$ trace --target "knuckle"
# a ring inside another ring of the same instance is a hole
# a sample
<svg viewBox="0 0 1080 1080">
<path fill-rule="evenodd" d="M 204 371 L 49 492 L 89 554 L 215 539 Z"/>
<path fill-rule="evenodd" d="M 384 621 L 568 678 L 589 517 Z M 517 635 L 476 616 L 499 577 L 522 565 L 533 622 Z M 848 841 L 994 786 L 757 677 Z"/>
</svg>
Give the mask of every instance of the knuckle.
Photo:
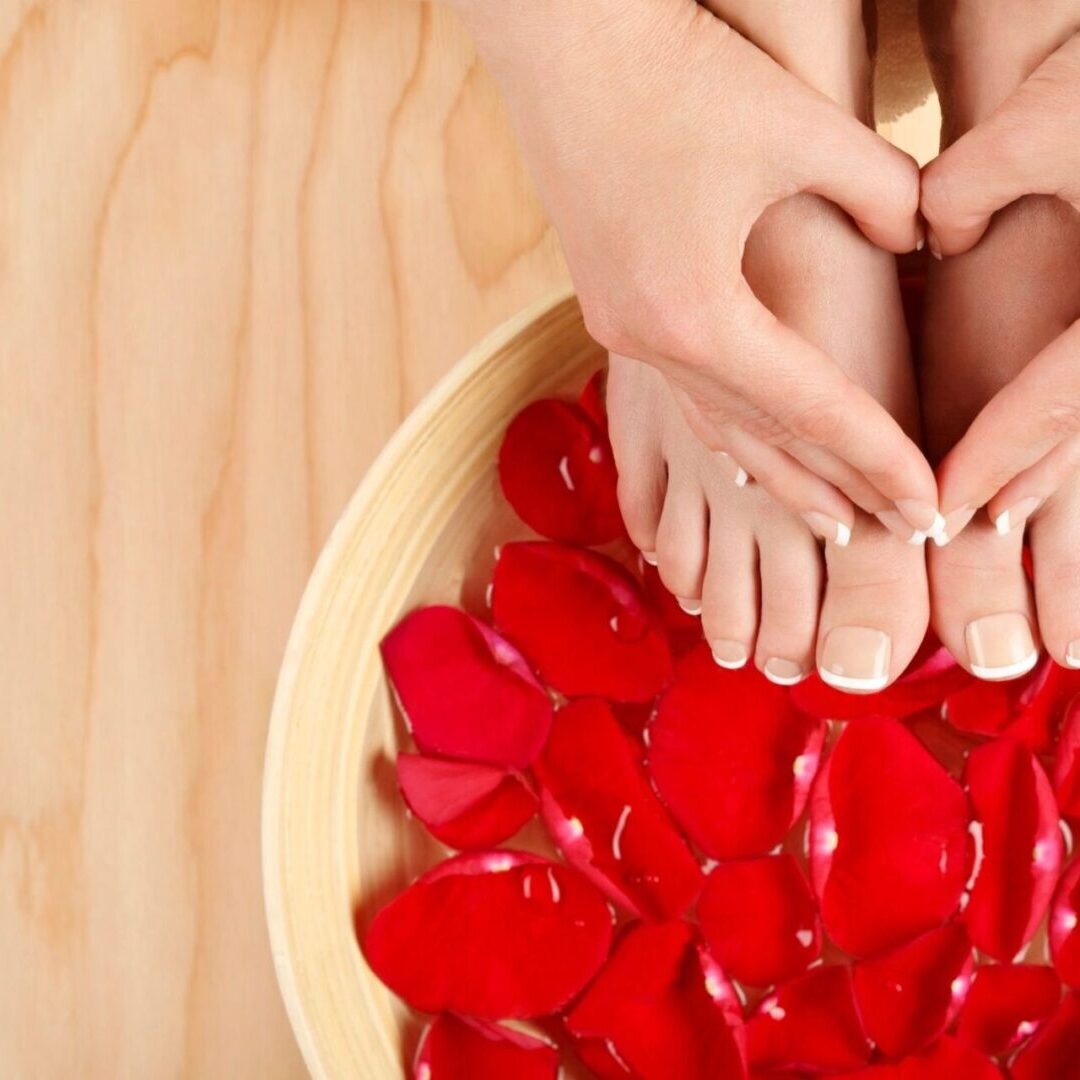
<svg viewBox="0 0 1080 1080">
<path fill-rule="evenodd" d="M 1051 435 L 1064 438 L 1074 435 L 1080 430 L 1080 404 L 1069 401 L 1060 400 L 1047 403 L 1044 407 L 1042 419 L 1044 427 Z"/>
<path fill-rule="evenodd" d="M 806 441 L 816 446 L 827 447 L 835 445 L 840 441 L 846 430 L 846 422 L 842 414 L 829 402 L 811 401 L 791 413 L 789 425 L 793 432 Z"/>
</svg>

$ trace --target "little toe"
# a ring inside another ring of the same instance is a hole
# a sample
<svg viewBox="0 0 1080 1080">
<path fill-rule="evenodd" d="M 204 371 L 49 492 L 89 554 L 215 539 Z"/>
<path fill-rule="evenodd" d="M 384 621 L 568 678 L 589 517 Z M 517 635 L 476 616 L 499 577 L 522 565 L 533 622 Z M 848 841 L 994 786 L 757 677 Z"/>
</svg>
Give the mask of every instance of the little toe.
<svg viewBox="0 0 1080 1080">
<path fill-rule="evenodd" d="M 1049 653 L 1058 663 L 1071 668 L 1080 668 L 1080 484 L 1074 479 L 1052 497 L 1031 520 L 1028 530 L 1034 571 L 1034 585 L 1040 635 Z"/>
<path fill-rule="evenodd" d="M 704 635 L 719 666 L 731 669 L 742 668 L 752 655 L 758 623 L 758 581 L 753 530 L 739 507 L 728 502 L 713 504 L 711 511 L 708 559 L 702 595 L 702 618 Z M 754 493 L 747 493 L 749 498 L 755 498 Z"/>
</svg>

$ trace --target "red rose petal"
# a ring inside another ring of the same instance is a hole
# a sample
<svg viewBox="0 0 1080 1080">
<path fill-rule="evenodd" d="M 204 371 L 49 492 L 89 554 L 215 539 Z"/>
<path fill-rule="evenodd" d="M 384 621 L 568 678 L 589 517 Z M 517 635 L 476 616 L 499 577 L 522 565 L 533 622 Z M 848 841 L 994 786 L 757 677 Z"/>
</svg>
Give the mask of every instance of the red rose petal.
<svg viewBox="0 0 1080 1080">
<path fill-rule="evenodd" d="M 538 807 L 537 796 L 520 773 L 481 763 L 465 762 L 401 753 L 396 762 L 399 786 L 406 804 L 432 835 L 448 846 L 462 850 L 495 846 L 516 833 L 535 813 Z"/>
<path fill-rule="evenodd" d="M 1080 694 L 1066 707 L 1056 749 L 1053 770 L 1053 782 L 1061 816 L 1080 823 Z"/>
<path fill-rule="evenodd" d="M 607 371 L 605 367 L 593 373 L 582 390 L 578 400 L 578 404 L 598 427 L 606 432 L 608 425 L 608 420 L 606 408 L 606 383 Z"/>
<path fill-rule="evenodd" d="M 1009 1071 L 1012 1080 L 1080 1080 L 1080 994 L 1067 995 L 1053 1014 L 1011 1062 Z"/>
<path fill-rule="evenodd" d="M 609 950 L 612 930 L 611 912 L 602 895 L 578 871 L 523 852 L 498 851 L 457 856 L 435 867 L 378 912 L 364 936 L 363 949 L 369 965 L 386 985 L 418 1010 L 429 1012 L 452 1011 L 483 1019 L 516 1018 L 543 1015 L 562 1007 L 598 970 Z"/>
<path fill-rule="evenodd" d="M 1048 927 L 1048 933 L 1052 958 L 1057 972 L 1063 982 L 1073 989 L 1080 990 L 1080 858 L 1077 858 L 1062 876 L 1054 897 Z"/>
<path fill-rule="evenodd" d="M 754 1068 L 803 1068 L 813 1071 L 834 1071 L 856 1068 L 869 1060 L 871 1047 L 861 1024 L 854 997 L 851 970 L 845 966 L 825 966 L 816 968 L 779 987 L 776 992 L 763 1000 L 747 1026 L 749 1061 Z"/>
<path fill-rule="evenodd" d="M 442 1013 L 430 1023 L 422 1036 L 413 1068 L 413 1080 L 496 1080 L 556 1080 L 559 1070 L 558 1050 L 549 1043 L 504 1026 Z"/>
<path fill-rule="evenodd" d="M 825 930 L 842 949 L 854 955 L 870 955 L 892 948 L 945 922 L 958 909 L 970 864 L 967 807 L 962 789 L 902 724 L 889 718 L 864 719 L 846 727 L 817 778 L 810 801 L 809 874 L 820 904 Z"/>
<path fill-rule="evenodd" d="M 720 860 L 761 854 L 776 846 L 801 812 L 820 757 L 825 723 L 795 709 L 785 688 L 773 685 L 754 669 L 727 671 L 716 665 L 704 644 L 680 660 L 673 683 L 662 696 L 649 729 L 649 771 L 657 791 L 690 839 L 709 855 Z"/>
<path fill-rule="evenodd" d="M 963 915 L 973 941 L 980 950 L 1003 962 L 1011 961 L 1032 935 L 1046 913 L 1064 858 L 1064 847 L 1054 795 L 1044 771 L 1030 751 L 1016 739 L 1005 737 L 977 748 L 969 755 L 964 778 L 981 837 L 982 857 L 977 866 L 970 901 Z"/>
<path fill-rule="evenodd" d="M 735 980 L 751 987 L 766 987 L 789 979 L 805 970 L 821 953 L 821 926 L 809 885 L 796 859 L 787 853 L 719 864 L 710 872 L 696 908 L 701 933 L 717 963 Z"/>
<path fill-rule="evenodd" d="M 503 493 L 519 517 L 536 532 L 553 539 L 586 544 L 608 543 L 624 533 L 616 496 L 617 473 L 607 434 L 580 405 L 547 398 L 527 405 L 508 426 L 499 452 L 498 469 Z"/>
<path fill-rule="evenodd" d="M 556 543 L 523 542 L 504 545 L 495 569 L 492 599 L 494 622 L 529 655 L 544 680 L 568 697 L 598 696 L 621 702 L 645 701 L 655 696 L 671 677 L 671 656 L 661 623 L 642 593 L 639 585 L 626 570 L 606 556 Z"/>
<path fill-rule="evenodd" d="M 1009 1053 L 1028 1039 L 1043 1021 L 1054 1012 L 1061 998 L 1061 983 L 1053 970 L 1045 965 L 983 965 L 976 970 L 970 990 L 961 1010 L 956 1033 L 958 1039 L 984 1054 L 995 1057 Z"/>
<path fill-rule="evenodd" d="M 409 728 L 419 748 L 425 752 L 521 769 L 531 764 L 546 739 L 553 714 L 552 702 L 519 652 L 492 629 L 456 608 L 437 606 L 419 609 L 404 618 L 383 640 L 381 647 L 385 667 Z"/>
<path fill-rule="evenodd" d="M 874 716 L 907 717 L 939 704 L 946 695 L 953 693 L 971 682 L 972 678 L 932 635 L 928 635 L 909 667 L 896 682 L 880 692 L 863 695 L 853 695 L 828 686 L 816 674 L 792 688 L 792 697 L 797 706 L 810 714 L 824 719 L 845 720 Z"/>
<path fill-rule="evenodd" d="M 708 1080 L 745 1077 L 744 1033 L 734 992 L 712 960 L 695 945 L 691 928 L 683 922 L 663 924 L 636 924 L 619 939 L 608 962 L 568 1015 L 566 1025 L 571 1034 L 590 1043 L 594 1057 L 599 1042 L 616 1062 L 624 1064 L 628 1075 L 647 1080 Z"/>
<path fill-rule="evenodd" d="M 931 931 L 892 951 L 858 963 L 854 970 L 855 997 L 867 1035 L 887 1056 L 901 1056 L 919 1050 L 934 1041 L 952 1021 L 969 988 L 974 961 L 971 943 L 962 924 L 954 923 Z"/>
<path fill-rule="evenodd" d="M 677 656 L 681 656 L 703 640 L 702 626 L 700 616 L 691 615 L 682 609 L 675 598 L 664 585 L 657 569 L 641 560 L 641 571 L 645 594 L 654 607 L 667 630 L 672 649 Z"/>
<path fill-rule="evenodd" d="M 558 712 L 547 744 L 536 764 L 536 775 L 542 787 L 543 817 L 555 842 L 568 860 L 632 913 L 660 920 L 675 918 L 684 913 L 700 890 L 703 879 L 700 866 L 649 785 L 640 761 L 640 752 L 616 720 L 607 704 L 597 699 L 581 699 Z"/>
<path fill-rule="evenodd" d="M 988 1059 L 969 1047 L 950 1037 L 943 1036 L 927 1050 L 919 1054 L 906 1057 L 899 1062 L 874 1065 L 858 1071 L 843 1074 L 845 1080 L 1002 1080 L 1003 1073 Z"/>
</svg>

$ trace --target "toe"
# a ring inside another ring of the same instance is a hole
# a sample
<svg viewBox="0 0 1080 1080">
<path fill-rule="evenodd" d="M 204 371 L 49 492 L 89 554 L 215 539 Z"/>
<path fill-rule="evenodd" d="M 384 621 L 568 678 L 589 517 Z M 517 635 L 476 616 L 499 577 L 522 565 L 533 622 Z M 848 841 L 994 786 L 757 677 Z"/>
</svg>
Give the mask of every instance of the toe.
<svg viewBox="0 0 1080 1080">
<path fill-rule="evenodd" d="M 1048 651 L 1058 663 L 1071 668 L 1080 668 L 1080 544 L 1076 541 L 1080 533 L 1080 483 L 1073 481 L 1053 496 L 1031 522 L 1028 529 L 1034 570 L 1034 583 L 1039 631 Z"/>
<path fill-rule="evenodd" d="M 758 535 L 761 612 L 755 652 L 755 663 L 772 682 L 782 685 L 795 685 L 813 670 L 815 640 L 820 609 L 823 566 L 821 552 L 803 522 L 776 507 L 759 524 Z"/>
<path fill-rule="evenodd" d="M 661 580 L 689 614 L 700 614 L 707 551 L 708 511 L 704 492 L 700 485 L 685 476 L 673 476 L 667 491 L 657 531 L 655 551 Z"/>
<path fill-rule="evenodd" d="M 702 617 L 704 633 L 719 666 L 733 669 L 743 667 L 752 655 L 758 622 L 758 581 L 754 536 L 749 521 L 737 506 L 715 502 L 711 512 L 708 559 L 702 595 Z"/>
<path fill-rule="evenodd" d="M 828 576 L 817 640 L 817 663 L 820 676 L 827 684 L 854 693 L 872 693 L 885 687 L 903 672 L 922 643 L 930 616 L 924 548 L 906 544 L 872 518 L 860 514 L 850 546 L 842 548 L 829 544 L 826 553 Z"/>
<path fill-rule="evenodd" d="M 1032 592 L 1022 565 L 1022 529 L 1001 537 L 985 514 L 978 514 L 967 527 L 946 546 L 928 551 L 934 628 L 943 643 L 964 667 L 977 677 L 993 681 L 1016 678 L 1032 668 L 1038 660 L 1039 643 Z"/>
</svg>

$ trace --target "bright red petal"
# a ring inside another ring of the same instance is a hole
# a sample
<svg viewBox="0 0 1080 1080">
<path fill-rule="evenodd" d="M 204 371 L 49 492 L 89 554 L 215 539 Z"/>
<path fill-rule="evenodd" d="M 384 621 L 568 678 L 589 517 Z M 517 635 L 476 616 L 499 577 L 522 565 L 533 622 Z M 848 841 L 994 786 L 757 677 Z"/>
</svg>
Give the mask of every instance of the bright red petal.
<svg viewBox="0 0 1080 1080">
<path fill-rule="evenodd" d="M 793 688 L 791 694 L 796 705 L 812 715 L 825 719 L 844 720 L 876 716 L 907 717 L 939 704 L 945 697 L 971 682 L 972 678 L 932 635 L 928 635 L 921 648 L 903 675 L 887 689 L 872 694 L 854 695 L 830 687 L 815 674 Z"/>
<path fill-rule="evenodd" d="M 858 1071 L 843 1074 L 844 1080 L 1002 1080 L 1003 1074 L 990 1060 L 971 1048 L 947 1036 L 943 1036 L 927 1050 L 919 1054 L 906 1057 L 899 1062 L 874 1065 Z"/>
<path fill-rule="evenodd" d="M 408 726 L 419 748 L 428 753 L 522 769 L 533 761 L 547 737 L 553 711 L 551 700 L 519 652 L 495 631 L 460 610 L 445 605 L 414 610 L 384 638 L 381 646 L 385 668 Z"/>
<path fill-rule="evenodd" d="M 607 370 L 603 368 L 593 373 L 584 387 L 578 399 L 578 404 L 598 427 L 606 432 L 608 423 L 606 407 L 606 384 Z"/>
<path fill-rule="evenodd" d="M 962 1003 L 970 985 L 974 961 L 971 943 L 961 922 L 951 924 L 931 931 L 892 951 L 858 963 L 853 972 L 856 999 L 867 1035 L 888 1057 L 913 1053 L 928 1045 L 944 1032 Z"/>
<path fill-rule="evenodd" d="M 634 578 L 613 560 L 595 553 L 555 543 L 527 542 L 506 544 L 496 565 L 492 598 L 494 623 L 526 652 L 545 681 L 568 697 L 598 696 L 621 702 L 648 701 L 665 686 L 671 675 L 671 656 L 663 628 Z"/>
<path fill-rule="evenodd" d="M 1040 764 L 1023 744 L 1013 738 L 1001 738 L 973 750 L 968 759 L 964 777 L 981 841 L 981 858 L 978 862 L 970 901 L 963 914 L 973 941 L 980 950 L 1003 962 L 1011 961 L 1031 938 L 1047 911 L 1065 853 L 1053 791 Z"/>
<path fill-rule="evenodd" d="M 382 981 L 412 1006 L 424 1012 L 452 1011 L 483 1019 L 518 1018 L 548 1014 L 562 1007 L 583 987 L 603 963 L 611 942 L 612 917 L 603 895 L 573 869 L 521 852 L 498 851 L 457 856 L 435 867 L 377 913 L 363 938 L 363 950 L 369 964 Z"/>
<path fill-rule="evenodd" d="M 1080 857 L 1077 857 L 1063 875 L 1054 897 L 1048 927 L 1050 946 L 1055 967 L 1062 981 L 1071 988 L 1080 990 Z"/>
<path fill-rule="evenodd" d="M 962 789 L 901 723 L 887 718 L 864 719 L 846 727 L 816 780 L 810 802 L 811 819 L 809 849 L 811 880 L 818 898 L 826 931 L 843 950 L 858 956 L 871 955 L 897 946 L 945 922 L 958 909 L 970 864 L 967 807 Z"/>
<path fill-rule="evenodd" d="M 787 690 L 769 683 L 756 669 L 729 671 L 716 665 L 704 644 L 679 661 L 674 681 L 659 701 L 656 715 L 649 727 L 649 771 L 658 792 L 690 839 L 713 858 L 724 859 L 763 854 L 775 846 L 800 814 L 819 761 L 825 724 L 793 707 Z"/>
<path fill-rule="evenodd" d="M 400 753 L 396 763 L 399 786 L 405 801 L 411 811 L 437 839 L 449 846 L 460 850 L 493 847 L 516 833 L 538 810 L 538 798 L 520 773 L 489 765 Z"/>
<path fill-rule="evenodd" d="M 1074 993 L 1067 996 L 1051 1016 L 1010 1064 L 1011 1080 L 1080 1080 L 1080 995 Z"/>
<path fill-rule="evenodd" d="M 568 860 L 632 913 L 664 921 L 682 915 L 698 894 L 703 880 L 700 866 L 649 785 L 641 765 L 639 751 L 603 701 L 583 698 L 558 712 L 546 747 L 535 767 L 542 790 L 543 817 L 555 842 Z"/>
<path fill-rule="evenodd" d="M 983 965 L 977 969 L 969 992 L 960 1013 L 956 1034 L 958 1039 L 981 1053 L 994 1057 L 1010 1053 L 1029 1038 L 1044 1020 L 1054 1012 L 1061 998 L 1061 984 L 1053 969 L 1044 965 Z"/>
<path fill-rule="evenodd" d="M 616 496 L 617 473 L 607 434 L 580 405 L 546 398 L 527 405 L 509 425 L 500 449 L 498 467 L 503 493 L 520 518 L 538 533 L 552 539 L 585 544 L 604 544 L 624 534 Z"/>
<path fill-rule="evenodd" d="M 690 615 L 681 608 L 675 598 L 664 585 L 656 568 L 641 560 L 642 579 L 645 593 L 657 612 L 667 631 L 672 650 L 676 656 L 681 656 L 704 640 L 700 616 Z"/>
<path fill-rule="evenodd" d="M 421 1038 L 413 1069 L 413 1080 L 505 1080 L 509 1077 L 519 1080 L 556 1080 L 559 1070 L 558 1050 L 549 1043 L 504 1026 L 442 1013 L 429 1024 Z"/>
<path fill-rule="evenodd" d="M 734 992 L 717 968 L 695 945 L 691 928 L 684 923 L 638 924 L 630 928 L 617 944 L 607 964 L 575 1006 L 565 1021 L 568 1029 L 576 1038 L 603 1045 L 616 1063 L 624 1063 L 628 1075 L 647 1080 L 712 1080 L 745 1077 L 744 1033 Z"/>
<path fill-rule="evenodd" d="M 825 966 L 816 968 L 781 986 L 761 1003 L 747 1027 L 749 1059 L 754 1068 L 803 1068 L 813 1071 L 835 1071 L 857 1068 L 869 1060 L 871 1047 L 861 1024 L 854 997 L 851 970 L 845 966 Z"/>
<path fill-rule="evenodd" d="M 1065 711 L 1065 716 L 1056 747 L 1053 770 L 1053 782 L 1060 812 L 1062 816 L 1080 824 L 1080 695 L 1072 699 Z"/>
<path fill-rule="evenodd" d="M 787 852 L 753 859 L 721 863 L 710 872 L 696 908 L 701 933 L 715 959 L 733 979 L 748 986 L 764 987 L 788 980 L 806 969 L 821 953 L 821 930 L 814 900 L 807 881 L 796 859 Z"/>
</svg>

